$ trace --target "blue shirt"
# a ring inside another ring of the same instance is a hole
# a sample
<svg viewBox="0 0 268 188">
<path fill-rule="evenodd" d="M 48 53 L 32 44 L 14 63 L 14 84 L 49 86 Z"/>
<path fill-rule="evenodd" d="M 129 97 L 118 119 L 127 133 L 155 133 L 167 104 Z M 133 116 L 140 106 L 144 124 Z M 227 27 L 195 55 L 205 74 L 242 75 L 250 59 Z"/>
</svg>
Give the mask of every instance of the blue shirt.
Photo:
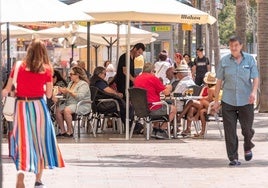
<svg viewBox="0 0 268 188">
<path fill-rule="evenodd" d="M 242 52 L 242 60 L 239 65 L 231 54 L 224 56 L 221 60 L 218 67 L 216 74 L 216 78 L 223 81 L 223 88 L 222 101 L 230 105 L 235 106 L 243 106 L 249 104 L 249 97 L 253 87 L 252 84 L 252 79 L 257 78 L 258 76 L 258 72 L 255 60 L 250 54 Z"/>
</svg>

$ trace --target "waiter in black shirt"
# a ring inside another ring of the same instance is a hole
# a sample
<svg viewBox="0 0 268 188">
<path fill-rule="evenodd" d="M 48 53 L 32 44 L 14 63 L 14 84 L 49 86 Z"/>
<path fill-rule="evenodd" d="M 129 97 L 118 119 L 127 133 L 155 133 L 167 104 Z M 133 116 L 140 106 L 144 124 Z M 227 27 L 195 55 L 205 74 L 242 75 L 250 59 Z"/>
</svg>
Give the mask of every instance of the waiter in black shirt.
<svg viewBox="0 0 268 188">
<path fill-rule="evenodd" d="M 117 87 L 117 91 L 121 93 L 123 93 L 125 100 L 126 84 L 126 73 L 127 75 L 126 68 L 126 53 L 125 53 L 121 55 L 119 59 L 117 69 L 117 73 L 115 77 L 115 82 Z M 142 43 L 138 43 L 134 45 L 130 52 L 130 82 L 129 86 L 132 87 L 135 76 L 134 69 L 135 69 L 134 64 L 134 59 L 139 56 L 142 55 L 145 50 L 145 45 Z"/>
<path fill-rule="evenodd" d="M 205 74 L 211 70 L 210 63 L 208 58 L 204 56 L 203 52 L 203 48 L 202 47 L 198 47 L 196 53 L 197 51 L 197 56 L 194 61 L 192 69 L 193 80 L 195 81 L 196 85 L 202 86 L 201 85 L 203 84 L 203 80 L 205 76 Z"/>
</svg>

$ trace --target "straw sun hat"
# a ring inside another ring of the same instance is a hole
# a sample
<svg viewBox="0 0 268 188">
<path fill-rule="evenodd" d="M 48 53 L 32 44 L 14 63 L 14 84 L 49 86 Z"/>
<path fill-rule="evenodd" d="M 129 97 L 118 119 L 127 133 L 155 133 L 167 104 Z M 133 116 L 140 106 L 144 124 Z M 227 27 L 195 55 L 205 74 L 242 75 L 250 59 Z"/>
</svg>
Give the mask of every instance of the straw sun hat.
<svg viewBox="0 0 268 188">
<path fill-rule="evenodd" d="M 216 84 L 217 79 L 216 78 L 216 74 L 211 72 L 208 72 L 205 74 L 204 81 L 206 84 Z"/>
<path fill-rule="evenodd" d="M 187 64 L 181 64 L 179 65 L 178 65 L 176 69 L 175 68 L 174 73 L 185 72 L 190 72 L 190 70 Z"/>
</svg>

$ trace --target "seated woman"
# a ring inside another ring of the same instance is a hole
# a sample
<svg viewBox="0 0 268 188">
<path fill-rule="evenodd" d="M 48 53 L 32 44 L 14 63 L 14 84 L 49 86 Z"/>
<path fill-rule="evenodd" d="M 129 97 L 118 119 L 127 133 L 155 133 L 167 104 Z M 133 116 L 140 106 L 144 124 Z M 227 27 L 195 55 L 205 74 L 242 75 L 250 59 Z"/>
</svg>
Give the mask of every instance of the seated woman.
<svg viewBox="0 0 268 188">
<path fill-rule="evenodd" d="M 200 118 L 201 124 L 201 131 L 197 134 L 194 136 L 197 137 L 203 138 L 204 136 L 204 135 L 206 127 L 206 116 L 209 105 L 213 100 L 214 102 L 215 90 L 215 85 L 217 80 L 216 78 L 216 74 L 211 72 L 207 72 L 205 75 L 204 80 L 205 85 L 206 83 L 207 89 L 207 95 L 201 99 L 200 100 L 199 102 L 200 106 L 197 113 L 199 120 Z"/>
<path fill-rule="evenodd" d="M 58 89 L 56 88 L 61 87 L 67 87 L 68 84 L 67 83 L 60 73 L 59 71 L 54 69 L 53 78 L 53 95 L 57 95 L 58 93 Z M 53 103 L 52 97 L 51 99 L 47 99 L 47 104 L 50 111 L 51 109 L 51 113 L 54 113 L 54 110 L 52 109 L 53 107 L 54 101 Z"/>
<path fill-rule="evenodd" d="M 54 68 L 53 81 L 53 86 L 66 87 L 67 87 L 67 83 L 66 81 L 62 76 L 60 72 L 61 71 L 59 71 L 55 69 Z"/>
<path fill-rule="evenodd" d="M 66 100 L 63 104 L 59 104 L 59 105 L 56 109 L 56 120 L 60 128 L 60 132 L 57 136 L 73 137 L 72 118 L 72 114 L 75 113 L 76 107 L 78 102 L 84 99 L 90 99 L 91 95 L 90 96 L 89 82 L 85 73 L 83 69 L 77 66 L 73 66 L 75 67 L 72 67 L 69 74 L 71 79 L 70 83 L 69 83 L 67 88 L 65 87 L 59 87 L 59 92 L 63 94 Z M 84 114 L 90 112 L 91 106 L 90 104 L 85 104 L 79 109 L 79 113 Z M 67 132 L 65 129 L 64 125 L 64 121 L 66 122 L 67 126 Z M 53 96 L 53 101 L 57 103 L 57 98 Z"/>
<path fill-rule="evenodd" d="M 185 109 L 185 113 L 180 114 L 179 118 L 182 118 L 183 115 L 187 114 L 187 119 L 191 121 L 196 121 L 200 120 L 201 122 L 201 131 L 197 134 L 195 134 L 195 137 L 201 138 L 205 137 L 204 136 L 206 125 L 206 116 L 209 104 L 213 101 L 214 101 L 215 91 L 215 85 L 217 80 L 216 78 L 216 74 L 211 72 L 207 72 L 205 75 L 204 80 L 205 85 L 202 89 L 201 94 L 199 94 L 203 97 L 199 100 L 193 100 L 187 103 L 187 104 L 184 109 Z"/>
<path fill-rule="evenodd" d="M 108 85 L 107 81 L 105 81 L 106 71 L 107 70 L 103 67 L 99 66 L 97 67 L 96 67 L 90 80 L 90 85 L 93 86 L 94 86 L 105 92 L 109 94 L 112 94 L 111 97 L 117 100 L 119 104 L 120 110 L 120 116 L 123 123 L 125 123 L 126 117 L 126 109 L 125 102 L 123 99 L 123 94 L 118 92 L 112 88 Z M 133 119 L 133 116 L 131 112 L 130 115 L 130 119 Z M 115 96 L 112 96 L 113 95 Z"/>
</svg>

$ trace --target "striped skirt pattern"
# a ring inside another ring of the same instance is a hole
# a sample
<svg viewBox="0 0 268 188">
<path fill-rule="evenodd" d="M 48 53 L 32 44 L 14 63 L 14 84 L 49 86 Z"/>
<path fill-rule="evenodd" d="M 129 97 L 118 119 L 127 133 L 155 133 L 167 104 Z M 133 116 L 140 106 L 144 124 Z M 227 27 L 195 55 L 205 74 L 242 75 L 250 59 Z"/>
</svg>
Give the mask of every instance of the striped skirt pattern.
<svg viewBox="0 0 268 188">
<path fill-rule="evenodd" d="M 65 166 L 59 147 L 58 147 L 53 124 L 50 115 L 48 111 L 47 105 L 44 99 L 38 100 L 16 100 L 16 107 L 15 112 L 14 125 L 12 135 L 10 139 L 11 149 L 11 156 L 16 166 L 17 170 L 20 170 L 30 172 L 39 173 L 41 169 L 47 168 L 52 169 L 56 167 L 63 167 Z"/>
</svg>

